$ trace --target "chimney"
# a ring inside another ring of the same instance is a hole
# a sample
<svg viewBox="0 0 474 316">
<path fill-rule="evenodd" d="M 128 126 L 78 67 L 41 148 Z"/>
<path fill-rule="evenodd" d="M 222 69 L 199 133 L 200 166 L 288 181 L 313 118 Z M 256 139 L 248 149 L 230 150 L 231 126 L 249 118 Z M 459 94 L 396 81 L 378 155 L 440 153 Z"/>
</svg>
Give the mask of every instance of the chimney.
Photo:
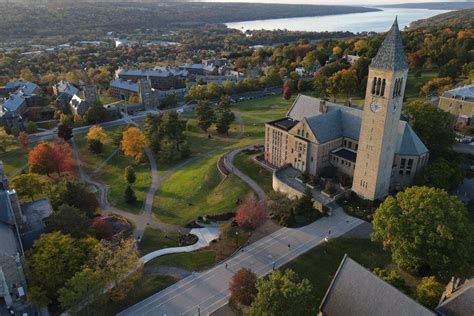
<svg viewBox="0 0 474 316">
<path fill-rule="evenodd" d="M 328 112 L 328 108 L 326 104 L 326 101 L 324 100 L 320 100 L 319 108 L 319 112 L 323 113 L 327 113 Z"/>
</svg>

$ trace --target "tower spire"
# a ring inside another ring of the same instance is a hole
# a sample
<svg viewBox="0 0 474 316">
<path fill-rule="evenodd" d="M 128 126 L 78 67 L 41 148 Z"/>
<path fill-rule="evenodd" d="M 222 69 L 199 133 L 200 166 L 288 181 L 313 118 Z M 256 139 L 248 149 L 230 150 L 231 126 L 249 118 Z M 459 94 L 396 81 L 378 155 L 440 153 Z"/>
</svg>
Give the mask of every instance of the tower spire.
<svg viewBox="0 0 474 316">
<path fill-rule="evenodd" d="M 393 24 L 391 28 L 388 32 L 377 54 L 373 59 L 371 63 L 371 67 L 375 68 L 395 71 L 404 69 L 408 69 L 408 63 L 405 56 L 399 28 L 398 23 L 398 18 L 396 17 Z"/>
</svg>

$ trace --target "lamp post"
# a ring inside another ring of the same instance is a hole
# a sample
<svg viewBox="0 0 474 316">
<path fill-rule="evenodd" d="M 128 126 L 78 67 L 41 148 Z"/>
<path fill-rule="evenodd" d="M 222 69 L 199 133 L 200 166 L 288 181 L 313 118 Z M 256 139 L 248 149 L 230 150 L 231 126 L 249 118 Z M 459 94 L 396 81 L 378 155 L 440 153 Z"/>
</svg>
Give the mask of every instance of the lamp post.
<svg viewBox="0 0 474 316">
<path fill-rule="evenodd" d="M 236 247 L 238 247 L 238 231 L 236 231 L 235 236 Z"/>
</svg>

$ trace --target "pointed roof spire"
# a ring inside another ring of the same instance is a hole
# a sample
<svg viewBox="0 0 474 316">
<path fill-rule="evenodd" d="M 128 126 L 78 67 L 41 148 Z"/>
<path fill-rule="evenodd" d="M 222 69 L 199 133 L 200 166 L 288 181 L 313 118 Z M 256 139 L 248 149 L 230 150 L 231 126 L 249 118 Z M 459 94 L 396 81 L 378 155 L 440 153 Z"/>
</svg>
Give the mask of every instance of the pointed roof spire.
<svg viewBox="0 0 474 316">
<path fill-rule="evenodd" d="M 398 20 L 396 16 L 393 24 L 391 28 L 388 32 L 376 56 L 373 58 L 370 66 L 374 68 L 392 70 L 397 70 L 408 69 L 408 64 L 405 56 L 399 28 L 398 25 Z"/>
</svg>

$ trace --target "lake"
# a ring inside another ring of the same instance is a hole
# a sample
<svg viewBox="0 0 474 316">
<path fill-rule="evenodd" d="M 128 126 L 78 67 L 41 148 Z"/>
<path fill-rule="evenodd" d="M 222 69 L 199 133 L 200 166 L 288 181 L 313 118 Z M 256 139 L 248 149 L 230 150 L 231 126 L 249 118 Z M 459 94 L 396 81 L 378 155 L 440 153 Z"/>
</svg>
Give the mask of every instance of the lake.
<svg viewBox="0 0 474 316">
<path fill-rule="evenodd" d="M 292 31 L 312 31 L 316 32 L 333 31 L 348 31 L 356 33 L 366 31 L 382 32 L 388 30 L 392 24 L 395 16 L 398 16 L 399 26 L 403 28 L 416 20 L 428 18 L 432 16 L 448 12 L 448 10 L 407 9 L 399 8 L 382 8 L 383 11 L 324 16 L 275 19 L 250 21 L 226 23 L 228 27 L 241 30 L 255 30 L 264 29 L 268 30 L 281 29 L 286 29 Z"/>
</svg>

